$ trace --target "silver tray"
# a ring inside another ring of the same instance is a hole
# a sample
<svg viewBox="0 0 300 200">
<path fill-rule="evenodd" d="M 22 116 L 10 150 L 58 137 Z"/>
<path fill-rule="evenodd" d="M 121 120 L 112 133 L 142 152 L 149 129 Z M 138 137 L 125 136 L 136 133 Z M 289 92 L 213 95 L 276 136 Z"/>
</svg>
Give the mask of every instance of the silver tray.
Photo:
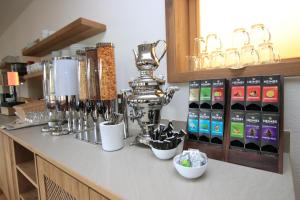
<svg viewBox="0 0 300 200">
<path fill-rule="evenodd" d="M 16 120 L 10 123 L 4 125 L 2 128 L 9 130 L 15 130 L 19 129 L 26 128 L 30 127 L 43 125 L 48 123 L 49 122 L 45 122 L 31 123 L 27 122 L 19 120 L 19 119 Z"/>
</svg>

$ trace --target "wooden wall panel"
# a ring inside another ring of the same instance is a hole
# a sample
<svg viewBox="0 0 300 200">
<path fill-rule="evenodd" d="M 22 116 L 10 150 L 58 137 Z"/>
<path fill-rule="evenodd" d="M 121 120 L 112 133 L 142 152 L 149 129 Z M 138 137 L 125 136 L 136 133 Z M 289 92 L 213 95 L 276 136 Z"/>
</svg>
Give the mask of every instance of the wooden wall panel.
<svg viewBox="0 0 300 200">
<path fill-rule="evenodd" d="M 199 33 L 198 17 L 197 19 L 196 15 L 198 14 L 197 10 L 197 6 L 199 6 L 199 0 L 182 0 L 178 1 L 174 0 L 166 0 L 165 9 L 166 7 L 166 35 L 168 47 L 167 51 L 168 73 L 168 81 L 172 82 L 176 81 L 176 74 L 181 73 L 186 71 L 186 56 L 192 52 L 193 48 L 193 40 Z"/>
</svg>

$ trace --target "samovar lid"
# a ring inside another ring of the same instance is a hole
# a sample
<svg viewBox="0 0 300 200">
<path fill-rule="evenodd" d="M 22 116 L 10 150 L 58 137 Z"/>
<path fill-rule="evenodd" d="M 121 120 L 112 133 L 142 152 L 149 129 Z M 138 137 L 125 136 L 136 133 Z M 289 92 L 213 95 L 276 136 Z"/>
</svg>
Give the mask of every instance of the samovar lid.
<svg viewBox="0 0 300 200">
<path fill-rule="evenodd" d="M 130 87 L 135 88 L 139 87 L 143 87 L 143 88 L 148 86 L 152 87 L 155 86 L 159 86 L 165 84 L 165 80 L 157 78 L 141 78 L 139 77 L 134 80 L 129 82 Z"/>
</svg>

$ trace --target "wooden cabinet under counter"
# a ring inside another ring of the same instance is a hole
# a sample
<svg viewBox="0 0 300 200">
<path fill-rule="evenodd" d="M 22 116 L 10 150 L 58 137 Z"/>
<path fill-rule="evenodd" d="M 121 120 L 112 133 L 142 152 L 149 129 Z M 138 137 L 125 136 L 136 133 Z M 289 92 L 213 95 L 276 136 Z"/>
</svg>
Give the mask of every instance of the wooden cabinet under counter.
<svg viewBox="0 0 300 200">
<path fill-rule="evenodd" d="M 43 159 L 37 156 L 38 176 L 40 186 L 41 200 L 53 200 L 57 199 L 64 200 L 85 200 L 89 199 L 89 191 L 88 187 L 81 183 L 77 180 Z"/>
<path fill-rule="evenodd" d="M 0 188 L 1 192 L 0 193 L 2 197 L 0 198 L 4 199 L 13 200 L 17 198 L 16 181 L 16 179 L 14 171 L 13 172 L 14 167 L 14 163 L 12 159 L 12 141 L 9 137 L 4 134 L 0 132 Z"/>
<path fill-rule="evenodd" d="M 47 159 L 42 157 L 36 152 L 27 146 L 26 147 L 21 144 L 0 131 L 0 200 L 76 200 L 110 200 L 81 182 L 80 181 L 51 163 Z"/>
<path fill-rule="evenodd" d="M 24 200 L 38 200 L 39 198 L 39 186 L 36 178 L 37 174 L 37 168 L 35 162 L 36 158 L 35 160 L 36 155 L 30 150 L 19 143 L 15 141 L 13 141 L 13 158 L 12 158 L 15 163 L 15 171 L 16 173 L 19 199 Z"/>
<path fill-rule="evenodd" d="M 109 200 L 109 199 L 97 192 L 90 188 L 89 188 L 78 180 L 74 178 L 70 175 L 61 170 L 47 161 L 41 158 L 42 157 L 37 157 L 38 178 L 40 185 L 40 200 L 57 200 L 55 199 L 65 200 Z"/>
</svg>

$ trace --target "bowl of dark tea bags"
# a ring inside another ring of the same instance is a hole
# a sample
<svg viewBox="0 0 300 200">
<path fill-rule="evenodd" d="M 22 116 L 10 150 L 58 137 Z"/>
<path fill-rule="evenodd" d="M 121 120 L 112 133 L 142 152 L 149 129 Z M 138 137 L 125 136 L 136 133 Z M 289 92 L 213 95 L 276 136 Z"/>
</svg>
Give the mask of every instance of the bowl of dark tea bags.
<svg viewBox="0 0 300 200">
<path fill-rule="evenodd" d="M 175 131 L 171 122 L 167 125 L 162 124 L 150 134 L 151 138 L 150 145 L 152 151 L 157 158 L 162 159 L 164 160 L 173 158 L 181 147 L 182 147 L 183 143 L 184 137 L 187 133 L 183 130 L 178 131 L 180 132 Z"/>
</svg>

